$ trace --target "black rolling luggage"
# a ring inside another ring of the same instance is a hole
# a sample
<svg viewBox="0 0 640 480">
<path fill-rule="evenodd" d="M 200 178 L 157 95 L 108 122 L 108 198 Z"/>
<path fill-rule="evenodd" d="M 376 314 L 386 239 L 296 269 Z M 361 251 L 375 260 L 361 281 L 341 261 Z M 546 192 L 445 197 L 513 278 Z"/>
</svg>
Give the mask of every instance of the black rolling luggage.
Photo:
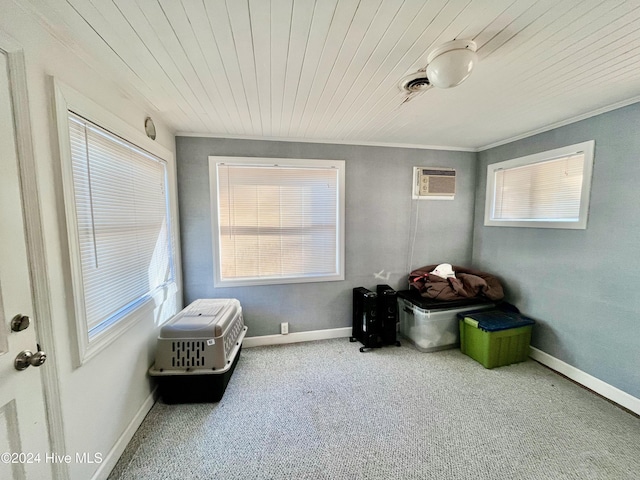
<svg viewBox="0 0 640 480">
<path fill-rule="evenodd" d="M 359 349 L 362 352 L 369 348 L 376 348 L 381 346 L 380 325 L 377 319 L 377 294 L 363 287 L 358 287 L 353 289 L 353 318 L 351 342 L 359 341 L 364 345 Z"/>
<path fill-rule="evenodd" d="M 396 291 L 387 285 L 377 285 L 377 293 L 362 287 L 353 288 L 353 318 L 351 342 L 360 341 L 363 346 L 359 349 L 363 353 L 366 349 L 377 348 L 387 345 L 400 345 L 396 337 L 398 319 L 397 300 Z"/>
<path fill-rule="evenodd" d="M 397 334 L 399 319 L 398 311 L 397 292 L 388 285 L 377 285 L 377 294 L 378 308 L 377 317 L 381 324 L 381 343 L 384 345 L 393 345 L 400 346 L 400 343 L 397 339 Z"/>
</svg>

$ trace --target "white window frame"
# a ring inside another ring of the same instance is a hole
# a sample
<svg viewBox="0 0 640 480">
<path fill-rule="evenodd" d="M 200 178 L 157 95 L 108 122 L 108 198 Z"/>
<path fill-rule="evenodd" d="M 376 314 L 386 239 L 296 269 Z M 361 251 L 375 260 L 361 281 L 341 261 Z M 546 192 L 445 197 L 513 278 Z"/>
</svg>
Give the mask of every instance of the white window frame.
<svg viewBox="0 0 640 480">
<path fill-rule="evenodd" d="M 344 280 L 345 276 L 345 162 L 341 160 L 301 159 L 254 157 L 242 157 L 210 156 L 209 161 L 212 231 L 214 266 L 214 288 L 246 286 L 337 281 Z M 317 167 L 337 169 L 338 175 L 337 182 L 338 192 L 336 230 L 337 241 L 336 256 L 336 271 L 334 275 L 327 275 L 312 277 L 257 278 L 253 277 L 245 279 L 223 279 L 221 273 L 221 260 L 220 229 L 218 213 L 218 194 L 219 190 L 217 168 L 217 164 L 240 165 L 251 165 L 318 168 Z"/>
<path fill-rule="evenodd" d="M 174 156 L 171 152 L 142 133 L 144 118 L 140 119 L 141 130 L 135 128 L 96 103 L 59 81 L 50 76 L 54 97 L 55 119 L 59 152 L 66 221 L 66 230 L 69 249 L 69 272 L 73 294 L 73 333 L 75 337 L 73 357 L 75 367 L 79 367 L 104 349 L 140 320 L 153 318 L 154 325 L 160 325 L 177 313 L 182 303 L 182 288 L 177 207 L 177 186 Z M 174 281 L 166 286 L 159 294 L 143 301 L 113 323 L 90 338 L 87 323 L 84 314 L 84 292 L 76 212 L 68 117 L 70 111 L 166 162 L 169 200 L 169 232 L 171 239 L 174 274 Z"/>
<path fill-rule="evenodd" d="M 593 165 L 595 141 L 584 142 L 530 155 L 492 164 L 487 166 L 487 181 L 484 226 L 518 227 L 564 229 L 586 229 L 587 225 Z M 495 209 L 496 189 L 496 171 L 531 165 L 564 157 L 580 153 L 584 153 L 583 171 L 579 217 L 576 221 L 569 221 L 561 220 L 557 221 L 540 219 L 506 220 L 494 218 L 493 213 Z"/>
</svg>

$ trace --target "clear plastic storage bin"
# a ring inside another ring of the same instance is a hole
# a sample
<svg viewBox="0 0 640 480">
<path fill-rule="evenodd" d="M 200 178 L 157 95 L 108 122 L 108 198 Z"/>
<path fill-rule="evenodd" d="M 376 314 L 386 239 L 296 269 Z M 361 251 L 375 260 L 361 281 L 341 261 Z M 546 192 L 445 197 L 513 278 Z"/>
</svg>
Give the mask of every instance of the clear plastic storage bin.
<svg viewBox="0 0 640 480">
<path fill-rule="evenodd" d="M 400 334 L 413 343 L 418 350 L 425 352 L 429 352 L 453 348 L 459 345 L 459 330 L 457 314 L 461 312 L 492 308 L 494 304 L 480 299 L 475 303 L 469 303 L 462 306 L 458 303 L 436 302 L 426 308 L 419 307 L 418 302 L 424 304 L 430 302 L 411 299 L 408 294 L 403 295 L 399 292 L 398 300 L 399 322 Z"/>
</svg>

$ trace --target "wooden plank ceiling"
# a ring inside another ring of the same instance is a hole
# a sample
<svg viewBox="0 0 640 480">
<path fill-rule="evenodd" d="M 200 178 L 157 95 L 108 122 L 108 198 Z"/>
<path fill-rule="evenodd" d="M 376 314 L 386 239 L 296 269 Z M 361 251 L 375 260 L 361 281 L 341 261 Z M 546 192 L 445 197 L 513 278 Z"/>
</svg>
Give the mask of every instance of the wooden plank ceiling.
<svg viewBox="0 0 640 480">
<path fill-rule="evenodd" d="M 593 112 L 640 100 L 640 0 L 132 0 L 22 0 L 40 21 L 103 74 L 113 77 L 131 97 L 143 99 L 153 117 L 162 117 L 176 132 L 234 137 L 261 137 L 342 142 L 481 148 Z M 474 40 L 478 46 L 479 64 L 466 82 L 452 89 L 433 88 L 405 103 L 406 95 L 397 86 L 403 77 L 426 66 L 427 53 L 435 46 L 456 38 Z"/>
</svg>

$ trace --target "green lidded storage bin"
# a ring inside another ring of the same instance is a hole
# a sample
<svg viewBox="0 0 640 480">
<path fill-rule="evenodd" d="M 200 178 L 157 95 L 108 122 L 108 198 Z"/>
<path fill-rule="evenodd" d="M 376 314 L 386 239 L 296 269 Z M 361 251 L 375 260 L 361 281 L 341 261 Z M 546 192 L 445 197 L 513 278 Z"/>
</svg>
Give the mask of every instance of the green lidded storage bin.
<svg viewBox="0 0 640 480">
<path fill-rule="evenodd" d="M 485 312 L 467 313 L 459 313 L 459 322 L 461 351 L 489 369 L 524 361 L 528 358 L 532 328 L 534 320 L 514 312 L 506 312 L 498 310 L 490 310 Z"/>
</svg>

